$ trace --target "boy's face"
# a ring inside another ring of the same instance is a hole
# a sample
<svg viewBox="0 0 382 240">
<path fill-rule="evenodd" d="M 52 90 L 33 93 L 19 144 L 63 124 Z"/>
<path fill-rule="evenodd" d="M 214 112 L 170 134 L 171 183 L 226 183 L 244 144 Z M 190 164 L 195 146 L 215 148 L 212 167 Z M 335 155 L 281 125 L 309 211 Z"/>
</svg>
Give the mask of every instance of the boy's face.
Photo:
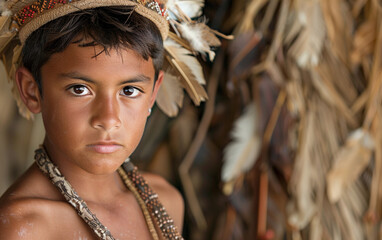
<svg viewBox="0 0 382 240">
<path fill-rule="evenodd" d="M 40 100 L 40 107 L 46 131 L 46 138 L 44 143 L 50 155 L 57 164 L 76 167 L 94 174 L 106 174 L 115 171 L 126 158 L 134 151 L 142 136 L 149 111 L 154 102 L 162 77 L 162 75 L 154 85 L 154 76 L 155 72 L 151 58 L 147 61 L 135 52 L 131 50 L 112 50 L 107 54 L 103 53 L 96 57 L 93 56 L 100 51 L 102 47 L 80 47 L 76 44 L 71 44 L 67 49 L 60 53 L 52 55 L 48 62 L 41 68 L 43 92 L 43 96 Z"/>
</svg>

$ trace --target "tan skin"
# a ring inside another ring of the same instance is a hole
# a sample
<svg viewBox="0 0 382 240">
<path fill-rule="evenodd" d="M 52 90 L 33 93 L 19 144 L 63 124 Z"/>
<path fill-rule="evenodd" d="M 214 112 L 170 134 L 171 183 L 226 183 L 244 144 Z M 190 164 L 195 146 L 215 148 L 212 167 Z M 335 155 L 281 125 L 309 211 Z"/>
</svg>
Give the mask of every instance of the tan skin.
<svg viewBox="0 0 382 240">
<path fill-rule="evenodd" d="M 162 72 L 154 84 L 154 68 L 151 58 L 147 61 L 135 52 L 127 49 L 111 50 L 109 54 L 103 53 L 95 58 L 94 53 L 102 49 L 98 47 L 80 47 L 72 43 L 67 49 L 60 53 L 54 54 L 42 68 L 43 97 L 40 96 L 37 86 L 30 72 L 24 68 L 17 69 L 16 78 L 21 98 L 32 113 L 42 113 L 46 133 L 44 145 L 51 159 L 58 167 L 77 192 L 85 201 L 91 210 L 110 231 L 116 239 L 151 239 L 145 220 L 138 204 L 131 192 L 126 189 L 116 170 L 135 149 L 141 138 L 149 112 L 154 102 L 163 77 Z M 90 229 L 34 163 L 27 171 L 0 199 L 0 239 L 97 239 Z M 181 232 L 184 207 L 182 198 L 178 192 L 161 177 L 144 173 L 144 177 L 158 194 L 160 200 L 174 221 Z"/>
</svg>

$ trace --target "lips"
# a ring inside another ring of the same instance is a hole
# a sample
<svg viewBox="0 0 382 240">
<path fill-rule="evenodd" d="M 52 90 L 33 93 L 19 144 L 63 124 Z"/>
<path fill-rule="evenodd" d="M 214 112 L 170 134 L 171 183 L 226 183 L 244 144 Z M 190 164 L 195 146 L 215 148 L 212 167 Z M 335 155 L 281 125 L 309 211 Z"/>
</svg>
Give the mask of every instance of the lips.
<svg viewBox="0 0 382 240">
<path fill-rule="evenodd" d="M 98 153 L 104 154 L 108 154 L 113 153 L 119 151 L 122 147 L 123 146 L 119 144 L 114 142 L 98 142 L 100 143 L 91 144 L 87 146 L 91 148 L 91 149 Z"/>
</svg>

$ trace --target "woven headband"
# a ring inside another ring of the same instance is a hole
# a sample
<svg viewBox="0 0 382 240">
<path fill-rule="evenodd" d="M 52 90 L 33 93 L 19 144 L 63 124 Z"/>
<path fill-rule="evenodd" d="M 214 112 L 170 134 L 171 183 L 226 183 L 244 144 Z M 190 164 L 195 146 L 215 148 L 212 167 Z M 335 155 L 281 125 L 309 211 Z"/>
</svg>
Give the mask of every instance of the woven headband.
<svg viewBox="0 0 382 240">
<path fill-rule="evenodd" d="M 166 10 L 158 2 L 153 0 L 149 1 L 113 0 L 104 0 L 100 1 L 94 0 L 42 0 L 38 1 L 35 1 L 16 12 L 13 17 L 13 27 L 19 31 L 19 39 L 23 44 L 29 35 L 43 25 L 53 20 L 63 16 L 77 11 L 100 7 L 115 6 L 135 6 L 135 11 L 141 15 L 151 20 L 157 26 L 161 33 L 163 39 L 166 39 L 168 34 L 168 23 L 166 19 Z"/>
<path fill-rule="evenodd" d="M 222 37 L 227 37 L 209 28 L 203 22 L 192 19 L 200 19 L 205 0 L 0 0 L 0 58 L 4 65 L 10 81 L 13 85 L 12 91 L 18 105 L 20 113 L 27 118 L 33 117 L 21 99 L 15 83 L 15 73 L 21 62 L 21 54 L 24 43 L 30 34 L 45 24 L 58 18 L 74 12 L 99 7 L 122 6 L 133 6 L 135 11 L 142 16 L 152 21 L 158 28 L 164 41 L 166 67 L 163 82 L 157 97 L 157 104 L 164 113 L 172 117 L 177 115 L 180 107 L 182 107 L 184 94 L 184 89 L 196 105 L 208 98 L 204 88 L 205 81 L 202 68 L 196 57 L 197 54 L 201 54 L 203 58 L 213 60 L 215 54 L 211 49 L 220 46 L 220 40 L 214 35 L 216 34 Z"/>
</svg>

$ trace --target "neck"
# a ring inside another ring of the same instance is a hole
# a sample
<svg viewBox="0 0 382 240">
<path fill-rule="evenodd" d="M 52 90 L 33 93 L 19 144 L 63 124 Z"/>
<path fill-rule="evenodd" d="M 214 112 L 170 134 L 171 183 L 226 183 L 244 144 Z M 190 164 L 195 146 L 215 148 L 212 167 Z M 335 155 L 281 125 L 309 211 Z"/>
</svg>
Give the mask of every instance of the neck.
<svg viewBox="0 0 382 240">
<path fill-rule="evenodd" d="M 117 194 L 122 192 L 126 190 L 120 177 L 116 171 L 106 174 L 95 174 L 87 171 L 78 166 L 69 159 L 65 159 L 65 156 L 61 154 L 54 150 L 47 141 L 44 141 L 44 148 L 48 158 L 55 165 L 56 165 L 61 173 L 74 189 L 78 194 L 83 199 L 88 202 L 98 202 L 96 203 L 108 202 Z"/>
</svg>

